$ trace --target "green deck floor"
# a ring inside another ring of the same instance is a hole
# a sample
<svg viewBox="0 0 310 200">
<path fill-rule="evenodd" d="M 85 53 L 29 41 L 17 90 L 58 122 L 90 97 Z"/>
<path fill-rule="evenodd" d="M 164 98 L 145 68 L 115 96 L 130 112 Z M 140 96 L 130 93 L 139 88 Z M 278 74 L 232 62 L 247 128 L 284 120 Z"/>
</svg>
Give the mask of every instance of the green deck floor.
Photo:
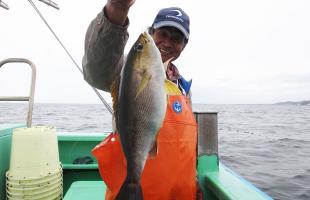
<svg viewBox="0 0 310 200">
<path fill-rule="evenodd" d="M 106 188 L 106 187 L 103 182 L 104 181 L 79 181 L 72 183 L 69 189 L 64 198 L 64 200 L 103 200 Z"/>
</svg>

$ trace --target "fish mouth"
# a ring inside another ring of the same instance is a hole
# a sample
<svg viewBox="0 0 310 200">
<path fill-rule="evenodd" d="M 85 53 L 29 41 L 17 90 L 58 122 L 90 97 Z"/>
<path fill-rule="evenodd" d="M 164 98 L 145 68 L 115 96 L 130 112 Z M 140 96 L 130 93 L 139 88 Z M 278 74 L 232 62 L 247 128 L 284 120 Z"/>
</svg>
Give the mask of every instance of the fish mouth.
<svg viewBox="0 0 310 200">
<path fill-rule="evenodd" d="M 145 44 L 149 42 L 151 42 L 152 39 L 150 35 L 147 31 L 146 31 L 142 33 L 140 39 L 140 43 L 141 41 L 144 45 Z"/>
<path fill-rule="evenodd" d="M 151 42 L 152 38 L 151 37 L 147 32 L 142 32 L 144 33 L 141 33 L 137 42 L 135 43 L 134 48 L 137 52 L 142 52 L 145 46 L 146 45 Z"/>
</svg>

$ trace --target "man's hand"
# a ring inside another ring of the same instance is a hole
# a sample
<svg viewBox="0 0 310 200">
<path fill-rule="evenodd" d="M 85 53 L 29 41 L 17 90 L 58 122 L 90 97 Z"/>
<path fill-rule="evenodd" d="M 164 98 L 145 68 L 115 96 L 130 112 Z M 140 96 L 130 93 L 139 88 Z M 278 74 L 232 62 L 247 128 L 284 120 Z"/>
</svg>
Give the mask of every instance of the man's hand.
<svg viewBox="0 0 310 200">
<path fill-rule="evenodd" d="M 108 1 L 105 7 L 105 12 L 107 16 L 108 19 L 113 23 L 119 25 L 125 25 L 126 19 L 130 8 L 135 2 L 135 0 L 108 0 Z"/>
<path fill-rule="evenodd" d="M 108 0 L 108 4 L 111 4 L 116 7 L 120 9 L 126 9 L 124 10 L 128 9 L 127 10 L 134 4 L 135 0 Z"/>
</svg>

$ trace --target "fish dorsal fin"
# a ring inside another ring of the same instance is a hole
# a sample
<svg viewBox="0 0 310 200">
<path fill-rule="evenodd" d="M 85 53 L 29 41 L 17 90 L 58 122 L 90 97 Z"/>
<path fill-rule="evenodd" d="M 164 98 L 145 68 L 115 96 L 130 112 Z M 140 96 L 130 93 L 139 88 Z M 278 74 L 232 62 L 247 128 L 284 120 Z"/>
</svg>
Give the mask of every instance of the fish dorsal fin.
<svg viewBox="0 0 310 200">
<path fill-rule="evenodd" d="M 182 93 L 175 83 L 173 83 L 173 82 L 166 79 L 165 80 L 165 90 L 167 95 L 182 95 Z"/>
<path fill-rule="evenodd" d="M 135 98 L 137 98 L 147 85 L 149 82 L 152 76 L 153 75 L 149 74 L 146 70 L 145 72 L 144 70 L 143 77 L 137 90 L 137 92 Z"/>
</svg>

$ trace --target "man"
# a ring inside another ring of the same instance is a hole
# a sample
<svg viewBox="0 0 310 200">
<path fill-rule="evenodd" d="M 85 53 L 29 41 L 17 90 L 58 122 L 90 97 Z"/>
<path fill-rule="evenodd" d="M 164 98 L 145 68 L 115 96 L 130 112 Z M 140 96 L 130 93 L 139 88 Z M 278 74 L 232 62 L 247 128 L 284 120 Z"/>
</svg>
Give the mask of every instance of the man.
<svg viewBox="0 0 310 200">
<path fill-rule="evenodd" d="M 174 82 L 181 91 L 183 95 L 169 95 L 166 116 L 162 127 L 157 136 L 158 153 L 154 159 L 148 159 L 142 174 L 141 182 L 144 199 L 149 200 L 162 199 L 192 200 L 196 199 L 196 152 L 197 128 L 195 120 L 192 113 L 190 101 L 190 88 L 191 82 L 187 82 L 179 73 L 175 65 L 169 62 L 166 73 L 168 79 Z M 118 91 L 120 72 L 124 64 L 124 48 L 128 38 L 127 28 L 129 24 L 128 14 L 130 7 L 134 4 L 135 0 L 108 0 L 103 10 L 91 23 L 86 34 L 85 43 L 85 54 L 83 58 L 83 65 L 84 77 L 86 81 L 95 87 L 111 93 L 115 104 L 115 95 Z M 189 36 L 189 17 L 182 9 L 175 7 L 160 10 L 149 30 L 152 37 L 161 54 L 163 63 L 172 58 L 174 60 L 178 58 L 188 42 Z M 126 175 L 126 163 L 117 134 L 112 134 L 93 150 L 93 154 L 97 157 L 101 175 L 107 186 L 106 199 L 112 200 L 115 199 Z"/>
</svg>

